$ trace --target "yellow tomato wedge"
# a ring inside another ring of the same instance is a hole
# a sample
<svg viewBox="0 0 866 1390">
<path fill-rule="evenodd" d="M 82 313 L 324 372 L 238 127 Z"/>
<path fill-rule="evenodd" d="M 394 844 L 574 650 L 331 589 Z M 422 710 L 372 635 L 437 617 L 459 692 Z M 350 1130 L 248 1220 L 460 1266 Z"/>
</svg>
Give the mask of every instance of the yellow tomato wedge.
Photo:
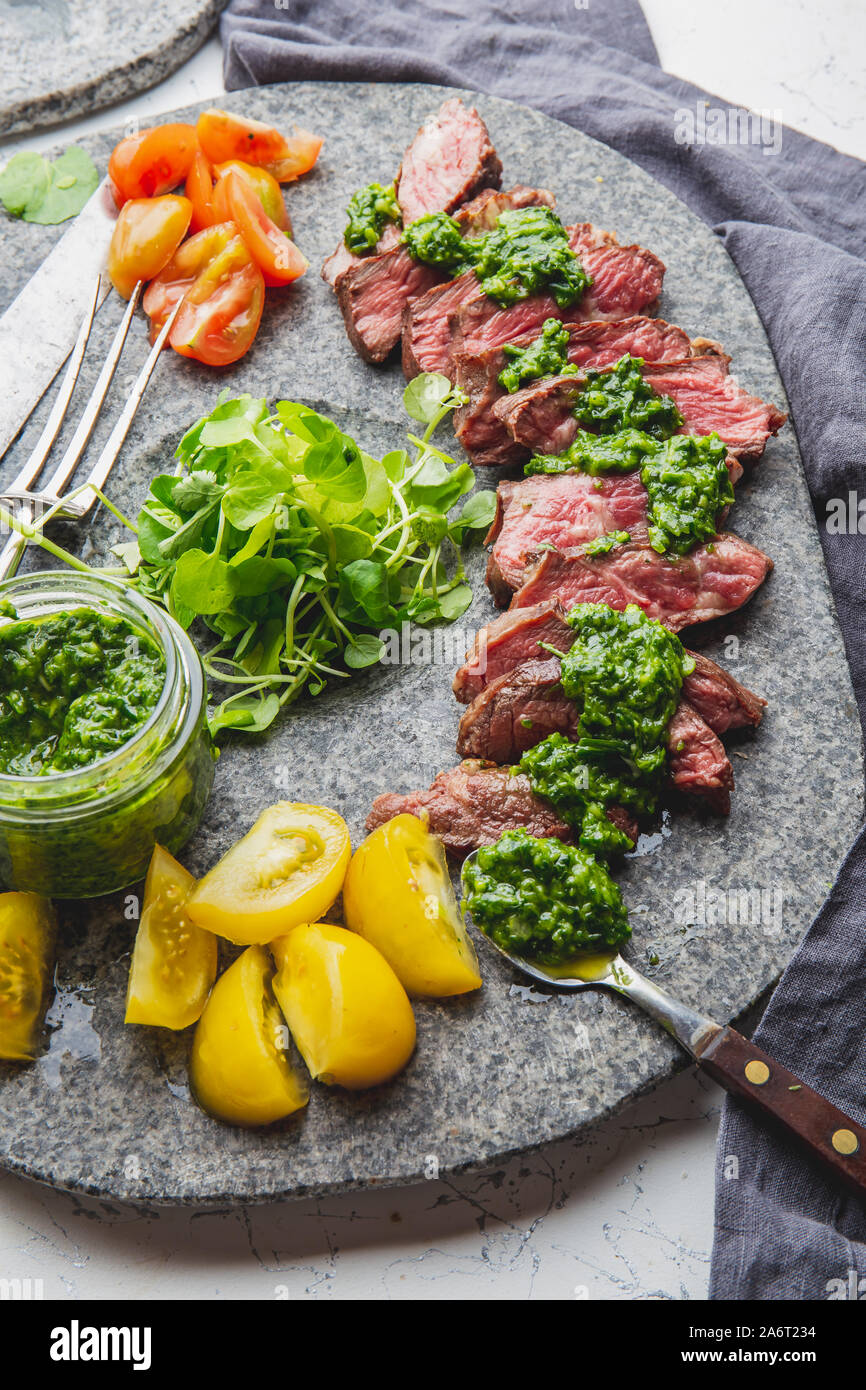
<svg viewBox="0 0 866 1390">
<path fill-rule="evenodd" d="M 390 1079 L 406 1065 L 414 1050 L 416 1034 L 414 1015 L 405 991 L 384 957 L 363 938 L 341 927 L 321 923 L 298 926 L 287 936 L 271 943 L 278 970 L 273 983 L 275 995 L 309 1071 L 317 1080 L 355 1090 L 369 1088 Z"/>
<path fill-rule="evenodd" d="M 32 893 L 10 892 L 0 894 L 0 1059 L 26 1062 L 35 1058 L 47 1000 L 56 927 L 52 905 L 48 900 Z"/>
<path fill-rule="evenodd" d="M 343 888 L 344 920 L 349 927 L 372 943 L 385 957 L 410 995 L 439 997 L 465 993 L 482 986 L 477 959 L 457 905 L 441 842 L 414 816 L 403 813 L 372 832 L 353 855 Z"/>
<path fill-rule="evenodd" d="M 317 920 L 328 910 L 340 892 L 351 852 L 348 827 L 340 815 L 331 809 L 302 803 L 280 802 L 264 811 L 248 834 L 233 846 L 193 890 L 186 905 L 193 922 L 238 944 L 268 943 L 303 923 Z"/>
<path fill-rule="evenodd" d="M 122 298 L 129 300 L 138 280 L 148 281 L 159 274 L 172 258 L 186 233 L 191 219 L 193 208 L 189 198 L 167 195 L 156 198 L 146 198 L 127 201 L 120 211 L 112 233 L 108 255 L 108 271 L 111 282 Z"/>
<path fill-rule="evenodd" d="M 190 1084 L 200 1106 L 216 1118 L 240 1126 L 268 1125 L 289 1115 L 308 1103 L 308 1085 L 293 1066 L 286 1050 L 286 1027 L 271 988 L 273 966 L 266 950 L 260 946 L 250 946 L 216 982 L 196 1028 L 190 1064 Z"/>
<path fill-rule="evenodd" d="M 196 881 L 162 846 L 155 846 L 149 867 L 145 886 L 144 903 L 134 948 L 128 983 L 125 1023 L 151 1025 L 178 1030 L 186 1028 L 199 1018 L 216 976 L 218 948 L 216 938 L 193 923 L 186 912 L 185 902 Z"/>
</svg>

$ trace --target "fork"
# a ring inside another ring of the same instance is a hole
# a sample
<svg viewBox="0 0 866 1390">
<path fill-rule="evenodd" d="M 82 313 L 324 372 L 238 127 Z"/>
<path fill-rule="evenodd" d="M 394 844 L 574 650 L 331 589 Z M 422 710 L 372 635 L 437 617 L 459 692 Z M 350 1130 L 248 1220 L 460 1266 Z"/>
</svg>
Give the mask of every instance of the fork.
<svg viewBox="0 0 866 1390">
<path fill-rule="evenodd" d="M 572 961 L 573 975 L 561 974 L 508 952 L 489 937 L 484 938 L 515 969 L 532 980 L 568 992 L 604 988 L 631 1000 L 658 1022 L 721 1087 L 759 1109 L 765 1117 L 781 1125 L 863 1198 L 866 1193 L 866 1129 L 729 1025 L 724 1026 L 687 1006 L 641 974 L 619 954 L 609 953 Z M 477 850 L 465 862 L 464 869 L 475 858 Z"/>
<path fill-rule="evenodd" d="M 43 525 L 56 514 L 82 520 L 96 502 L 118 456 L 181 304 L 177 304 L 161 329 L 104 446 L 84 482 L 69 495 L 65 491 L 78 466 L 94 428 L 118 364 L 144 283 L 137 283 L 73 435 L 59 463 L 43 484 L 38 482 L 65 417 L 79 375 L 99 301 L 101 275 L 96 277 L 90 299 L 56 399 L 35 447 L 7 489 L 0 490 L 0 501 L 11 503 L 21 526 Z M 15 574 L 29 539 L 19 531 L 13 530 L 0 553 L 0 582 Z"/>
</svg>

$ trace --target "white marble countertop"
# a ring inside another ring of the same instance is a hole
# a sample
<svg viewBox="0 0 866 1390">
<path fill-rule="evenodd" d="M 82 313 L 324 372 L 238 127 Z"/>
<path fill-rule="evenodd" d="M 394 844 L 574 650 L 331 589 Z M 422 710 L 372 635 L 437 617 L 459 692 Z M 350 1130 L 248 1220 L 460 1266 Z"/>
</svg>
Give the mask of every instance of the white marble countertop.
<svg viewBox="0 0 866 1390">
<path fill-rule="evenodd" d="M 703 1299 L 706 1295 L 712 1234 L 713 1174 L 721 1092 L 690 1068 L 576 1142 L 562 1142 L 514 1159 L 481 1176 L 302 1202 L 225 1211 L 142 1209 L 76 1198 L 0 1173 L 0 1277 L 39 1280 L 45 1298 L 197 1299 L 293 1299 L 317 1297 L 391 1299 Z M 866 16 L 861 0 L 825 0 L 817 8 L 803 0 L 731 0 L 715 9 L 689 0 L 642 0 L 663 66 L 733 103 L 777 113 L 780 120 L 853 154 L 866 157 L 866 102 L 862 99 Z M 133 101 L 63 127 L 5 143 L 0 160 L 17 148 L 44 148 L 91 130 L 218 96 L 222 91 L 219 42 L 215 39 L 168 81 Z"/>
</svg>

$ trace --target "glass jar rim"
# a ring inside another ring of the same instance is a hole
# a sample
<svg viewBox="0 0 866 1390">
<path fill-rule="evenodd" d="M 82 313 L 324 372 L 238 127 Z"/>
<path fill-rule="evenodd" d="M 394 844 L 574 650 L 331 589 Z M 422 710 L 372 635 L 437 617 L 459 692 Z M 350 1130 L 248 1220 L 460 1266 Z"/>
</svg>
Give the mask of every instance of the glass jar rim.
<svg viewBox="0 0 866 1390">
<path fill-rule="evenodd" d="M 203 694 L 204 684 L 199 658 L 187 634 L 171 616 L 114 577 L 76 571 L 42 570 L 28 573 L 0 582 L 0 600 L 22 601 L 24 596 L 45 600 L 48 612 L 68 611 L 70 607 L 88 605 L 103 613 L 113 607 L 156 641 L 165 663 L 165 676 L 159 698 L 146 720 L 122 746 L 82 767 L 60 772 L 25 775 L 0 773 L 0 805 L 8 806 L 7 798 L 27 800 L 50 812 L 61 802 L 66 814 L 74 814 L 77 805 L 88 815 L 99 805 L 103 810 L 115 800 L 126 800 L 130 788 L 122 786 L 122 772 L 145 755 L 157 726 L 165 722 L 180 679 L 184 685 L 188 701 L 197 666 Z M 94 788 L 94 780 L 109 782 L 120 775 L 121 785 L 113 790 Z M 161 769 L 151 764 L 154 777 Z"/>
</svg>

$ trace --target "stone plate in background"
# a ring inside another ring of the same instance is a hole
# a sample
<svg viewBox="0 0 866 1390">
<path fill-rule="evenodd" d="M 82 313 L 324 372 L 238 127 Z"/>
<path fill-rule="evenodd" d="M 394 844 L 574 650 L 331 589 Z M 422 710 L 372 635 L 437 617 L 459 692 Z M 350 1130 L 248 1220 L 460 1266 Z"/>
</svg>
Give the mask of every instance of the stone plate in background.
<svg viewBox="0 0 866 1390">
<path fill-rule="evenodd" d="M 617 997 L 542 995 L 523 988 L 483 940 L 478 945 L 486 985 L 476 996 L 417 1005 L 418 1049 L 406 1072 L 386 1087 L 358 1096 L 315 1086 L 307 1112 L 270 1132 L 231 1130 L 206 1117 L 189 1099 L 185 1066 L 190 1037 L 122 1025 L 125 983 L 135 927 L 121 894 L 79 909 L 61 905 L 62 932 L 49 1052 L 33 1066 L 0 1068 L 0 1160 L 15 1170 L 63 1187 L 134 1200 L 235 1202 L 400 1182 L 483 1163 L 583 1128 L 670 1073 L 685 1057 L 658 1027 Z M 773 982 L 820 905 L 862 817 L 861 730 L 792 427 L 788 425 L 738 492 L 734 528 L 773 556 L 777 568 L 748 607 L 695 639 L 771 703 L 760 730 L 729 740 L 738 782 L 729 821 L 678 806 L 620 874 L 635 928 L 630 958 L 689 1003 L 724 1021 L 736 1016 Z M 134 513 L 154 472 L 166 468 L 181 431 L 212 406 L 220 388 L 301 399 L 331 414 L 374 454 L 402 443 L 405 426 L 398 364 L 370 368 L 349 347 L 334 298 L 316 272 L 339 238 L 347 198 L 360 183 L 391 178 L 417 125 L 447 94 L 437 87 L 300 84 L 231 94 L 226 105 L 281 126 L 295 120 L 327 137 L 315 173 L 286 191 L 297 240 L 312 262 L 311 273 L 287 291 L 271 291 L 255 347 L 233 368 L 217 373 L 167 353 L 156 373 L 109 488 L 119 505 Z M 439 665 L 380 668 L 296 705 L 269 735 L 227 744 L 219 761 L 213 798 L 183 860 L 199 874 L 273 801 L 281 797 L 332 804 L 347 817 L 356 843 L 375 794 L 425 785 L 453 761 L 458 708 L 449 687 L 459 651 Z M 661 313 L 690 332 L 722 340 L 745 387 L 784 406 L 782 388 L 755 309 L 720 243 L 674 196 L 617 154 L 539 113 L 493 98 L 475 96 L 511 181 L 535 182 L 555 189 L 565 221 L 589 220 L 658 251 L 668 267 Z M 9 297 L 62 230 L 13 226 L 0 245 L 0 285 Z M 62 533 L 88 556 L 104 555 L 119 529 L 100 511 L 83 539 L 72 527 Z M 141 319 L 131 333 L 113 400 L 115 410 L 148 348 Z M 495 612 L 483 584 L 483 555 L 477 550 L 470 564 L 477 599 L 459 626 L 479 626 Z M 112 294 L 99 315 L 93 359 L 97 364 L 121 308 Z M 4 464 L 6 478 L 36 437 L 43 407 Z M 103 170 L 114 139 L 103 135 L 88 144 Z M 709 894 L 729 894 L 722 913 L 704 910 Z M 111 428 L 111 408 L 91 449 Z M 734 890 L 753 894 L 749 912 Z"/>
<path fill-rule="evenodd" d="M 0 0 L 0 136 L 46 126 L 75 116 L 86 115 L 152 87 L 173 73 L 204 44 L 229 0 L 148 0 L 144 5 L 122 0 Z"/>
</svg>

